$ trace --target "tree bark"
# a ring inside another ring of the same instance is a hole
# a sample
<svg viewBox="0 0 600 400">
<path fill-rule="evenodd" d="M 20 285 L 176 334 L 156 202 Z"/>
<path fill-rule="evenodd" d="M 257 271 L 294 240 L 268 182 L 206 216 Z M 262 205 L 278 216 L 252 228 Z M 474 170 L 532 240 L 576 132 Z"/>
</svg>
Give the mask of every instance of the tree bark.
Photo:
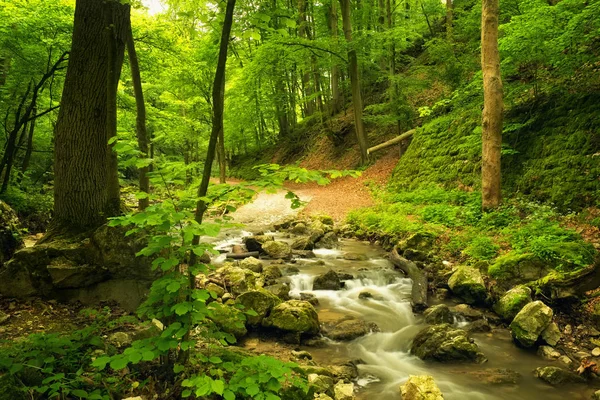
<svg viewBox="0 0 600 400">
<path fill-rule="evenodd" d="M 36 122 L 34 118 L 30 123 L 25 155 L 24 156 L 21 167 L 21 177 L 18 182 L 21 182 L 23 176 L 28 169 L 30 163 L 31 157 L 33 150 L 33 141 Z M 33 113 L 36 114 L 37 109 L 34 107 Z"/>
<path fill-rule="evenodd" d="M 416 130 L 412 129 L 397 137 L 385 142 L 375 146 L 371 147 L 367 150 L 368 154 L 370 154 L 377 151 L 388 147 L 398 143 L 406 139 L 410 138 L 414 134 Z"/>
<path fill-rule="evenodd" d="M 428 308 L 427 299 L 427 293 L 428 287 L 427 278 L 427 274 L 423 271 L 413 262 L 399 255 L 395 246 L 390 255 L 390 260 L 394 265 L 405 273 L 413 282 L 412 290 L 411 294 L 413 311 L 417 312 L 421 312 Z"/>
<path fill-rule="evenodd" d="M 108 64 L 109 36 L 106 32 L 105 18 L 102 18 L 105 7 L 102 2 L 95 0 L 77 0 L 76 4 L 71 52 L 65 80 L 60 110 L 55 130 L 54 170 L 55 174 L 54 201 L 54 217 L 51 231 L 59 233 L 66 229 L 84 231 L 93 229 L 104 223 L 110 215 L 108 184 L 109 186 L 109 158 L 107 130 L 108 114 Z M 120 19 L 129 18 L 129 6 L 118 6 Z"/>
<path fill-rule="evenodd" d="M 352 30 L 350 10 L 350 0 L 340 0 L 342 15 L 344 34 L 349 48 L 348 52 L 349 68 L 349 72 L 351 83 L 353 104 L 354 108 L 355 129 L 361 155 L 361 165 L 368 163 L 368 156 L 367 152 L 368 146 L 368 142 L 362 117 L 363 113 L 363 105 L 361 91 L 361 87 L 356 50 L 353 48 L 352 39 Z"/>
<path fill-rule="evenodd" d="M 330 114 L 333 116 L 337 114 L 341 111 L 342 105 L 340 86 L 340 69 L 337 60 L 332 55 L 332 61 L 333 63 L 331 71 L 331 85 L 332 97 Z M 335 0 L 332 0 L 329 10 L 329 25 L 330 33 L 335 43 L 338 43 L 338 18 L 337 5 Z"/>
<path fill-rule="evenodd" d="M 217 145 L 217 152 L 219 168 L 219 180 L 221 184 L 226 184 L 226 174 L 227 162 L 226 157 L 224 137 L 224 133 L 223 128 L 221 128 Z"/>
<path fill-rule="evenodd" d="M 499 4 L 498 0 L 483 0 L 482 5 L 482 69 L 483 73 L 484 105 L 482 120 L 482 209 L 487 210 L 497 208 L 501 201 L 501 150 L 503 115 L 503 93 L 500 69 L 500 60 L 498 46 L 498 26 Z"/>
<path fill-rule="evenodd" d="M 129 60 L 135 99 L 136 103 L 136 130 L 138 146 L 143 158 L 149 158 L 149 142 L 146 123 L 146 110 L 139 63 L 133 37 L 133 33 L 131 29 L 131 24 L 129 24 L 129 29 L 127 40 L 127 52 Z M 150 187 L 148 174 L 149 170 L 148 166 L 139 169 L 139 185 L 140 191 L 145 193 L 150 194 Z M 138 206 L 140 210 L 146 209 L 149 205 L 149 198 L 145 198 L 139 199 Z"/>
</svg>

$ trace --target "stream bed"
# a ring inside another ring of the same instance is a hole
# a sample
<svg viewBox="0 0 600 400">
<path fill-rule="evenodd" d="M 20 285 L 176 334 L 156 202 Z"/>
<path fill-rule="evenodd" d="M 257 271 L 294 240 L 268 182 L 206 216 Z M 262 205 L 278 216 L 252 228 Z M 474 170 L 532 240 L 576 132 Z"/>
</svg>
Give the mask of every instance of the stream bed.
<svg viewBox="0 0 600 400">
<path fill-rule="evenodd" d="M 315 250 L 316 258 L 295 260 L 294 265 L 300 272 L 288 275 L 291 298 L 299 298 L 300 292 L 313 294 L 320 302 L 316 307 L 321 323 L 334 321 L 348 315 L 377 324 L 380 330 L 348 342 L 328 341 L 325 347 L 301 347 L 311 353 L 315 362 L 320 365 L 328 365 L 360 359 L 357 399 L 400 399 L 399 386 L 411 375 L 432 375 L 447 400 L 493 400 L 497 399 L 526 400 L 540 399 L 551 400 L 590 400 L 594 388 L 582 384 L 553 387 L 536 378 L 533 371 L 537 367 L 549 365 L 561 366 L 559 362 L 547 361 L 532 352 L 521 349 L 514 345 L 509 330 L 505 328 L 494 328 L 491 332 L 470 334 L 489 361 L 483 364 L 468 363 L 448 364 L 425 362 L 410 354 L 410 344 L 417 333 L 426 326 L 421 316 L 413 314 L 410 302 L 412 281 L 394 269 L 392 264 L 386 259 L 384 250 L 377 246 L 354 240 L 341 240 L 339 250 Z M 354 279 L 344 281 L 346 287 L 340 291 L 326 290 L 313 290 L 313 282 L 315 277 L 332 269 L 353 275 Z M 486 379 L 490 372 L 497 369 L 512 370 L 520 375 L 516 384 L 487 384 Z M 216 243 L 222 249 L 241 242 L 241 237 L 250 233 L 238 233 Z M 345 253 L 363 254 L 368 259 L 361 261 L 344 260 Z M 289 236 L 268 232 L 279 240 L 290 241 Z M 360 292 L 369 292 L 373 298 L 359 298 Z M 225 261 L 222 255 L 216 263 Z"/>
</svg>

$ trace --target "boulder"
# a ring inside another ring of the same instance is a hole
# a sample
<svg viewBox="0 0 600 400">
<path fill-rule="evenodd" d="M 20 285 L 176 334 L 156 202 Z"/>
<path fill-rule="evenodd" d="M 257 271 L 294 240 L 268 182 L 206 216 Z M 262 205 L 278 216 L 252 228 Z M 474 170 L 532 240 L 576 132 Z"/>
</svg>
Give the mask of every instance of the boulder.
<svg viewBox="0 0 600 400">
<path fill-rule="evenodd" d="M 227 263 L 210 275 L 212 278 L 219 282 L 223 282 L 223 285 L 227 288 L 229 292 L 236 296 L 241 294 L 247 291 L 256 289 L 257 275 L 250 270 L 234 266 L 233 264 Z"/>
<path fill-rule="evenodd" d="M 298 237 L 300 238 L 295 239 L 291 246 L 292 250 L 300 251 L 309 250 L 313 250 L 314 248 L 314 242 L 311 241 L 309 237 Z"/>
<path fill-rule="evenodd" d="M 290 259 L 292 255 L 292 250 L 290 246 L 286 243 L 281 241 L 269 241 L 264 243 L 262 247 L 263 251 L 271 257 L 277 259 Z"/>
<path fill-rule="evenodd" d="M 339 241 L 337 235 L 333 232 L 327 232 L 324 236 L 320 238 L 318 242 L 315 243 L 315 247 L 319 249 L 333 249 L 337 247 Z"/>
<path fill-rule="evenodd" d="M 290 232 L 297 235 L 301 235 L 305 234 L 308 230 L 308 229 L 305 223 L 300 222 L 296 224 L 290 229 Z"/>
<path fill-rule="evenodd" d="M 262 275 L 262 280 L 265 286 L 273 285 L 278 283 L 278 281 L 283 275 L 279 266 L 271 264 L 264 267 Z"/>
<path fill-rule="evenodd" d="M 283 331 L 300 333 L 313 334 L 319 333 L 319 322 L 317 313 L 313 306 L 308 302 L 299 300 L 290 300 L 274 306 L 269 316 L 262 321 L 262 326 L 275 328 Z"/>
<path fill-rule="evenodd" d="M 489 332 L 491 331 L 491 327 L 489 323 L 486 319 L 481 319 L 471 322 L 463 328 L 469 333 L 480 333 Z"/>
<path fill-rule="evenodd" d="M 506 290 L 515 286 L 533 281 L 544 277 L 553 270 L 543 261 L 536 256 L 528 253 L 524 254 L 514 254 L 511 252 L 497 258 L 494 264 L 490 265 L 488 269 L 488 274 L 495 279 L 498 287 L 502 290 Z"/>
<path fill-rule="evenodd" d="M 449 307 L 443 304 L 439 304 L 431 307 L 424 311 L 425 322 L 432 325 L 447 323 L 448 324 L 453 324 L 454 318 L 450 311 Z"/>
<path fill-rule="evenodd" d="M 249 252 L 255 252 L 253 251 L 263 252 L 263 244 L 270 241 L 274 241 L 274 237 L 269 235 L 256 235 L 254 236 L 243 237 L 243 241 L 246 247 Z"/>
<path fill-rule="evenodd" d="M 324 393 L 318 393 L 320 394 L 315 394 L 314 400 L 334 400 L 333 398 L 328 395 Z"/>
<path fill-rule="evenodd" d="M 462 318 L 467 321 L 474 321 L 479 320 L 485 318 L 484 313 L 481 311 L 470 306 L 466 304 L 460 304 L 449 308 L 451 312 L 458 317 Z"/>
<path fill-rule="evenodd" d="M 350 318 L 346 317 L 340 321 L 335 321 L 334 323 L 328 324 L 323 327 L 323 335 L 333 340 L 340 341 L 349 341 L 365 335 L 371 332 L 378 332 L 379 330 L 378 326 L 373 323 L 368 323 L 362 320 L 351 317 Z"/>
<path fill-rule="evenodd" d="M 462 298 L 467 304 L 481 304 L 485 303 L 487 296 L 487 292 L 483 278 L 479 270 L 465 266 L 461 266 L 453 273 L 448 282 L 451 291 L 456 295 Z"/>
<path fill-rule="evenodd" d="M 556 350 L 552 347 L 548 346 L 540 346 L 538 349 L 537 354 L 543 358 L 549 360 L 555 360 L 560 358 L 561 357 L 561 353 Z"/>
<path fill-rule="evenodd" d="M 344 383 L 343 381 L 339 381 L 334 387 L 334 400 L 354 400 L 354 383 Z"/>
<path fill-rule="evenodd" d="M 493 309 L 504 321 L 512 321 L 521 309 L 526 305 L 531 302 L 531 289 L 525 286 L 517 286 L 510 290 L 494 305 Z"/>
<path fill-rule="evenodd" d="M 253 272 L 257 273 L 261 273 L 263 270 L 263 263 L 259 260 L 254 257 L 249 257 L 240 261 L 240 267 L 251 270 Z"/>
<path fill-rule="evenodd" d="M 543 341 L 551 346 L 556 346 L 561 338 L 561 333 L 556 323 L 552 322 L 541 332 L 541 337 Z"/>
<path fill-rule="evenodd" d="M 236 302 L 233 300 L 229 300 L 226 305 L 219 304 L 215 302 L 210 304 L 216 308 L 211 319 L 220 330 L 235 336 L 236 340 L 243 337 L 248 333 L 244 321 L 245 321 L 245 317 L 242 311 L 236 307 Z"/>
<path fill-rule="evenodd" d="M 339 380 L 343 380 L 345 382 L 350 382 L 354 380 L 358 377 L 358 368 L 353 362 L 349 362 L 344 364 L 338 365 L 330 365 L 326 368 L 330 371 L 331 376 Z"/>
<path fill-rule="evenodd" d="M 313 388 L 314 392 L 317 393 L 333 394 L 333 390 L 334 382 L 333 378 L 329 376 L 316 374 L 308 374 L 308 379 L 309 387 Z"/>
<path fill-rule="evenodd" d="M 334 270 L 330 270 L 326 273 L 318 276 L 314 279 L 313 286 L 313 290 L 340 290 L 343 286 L 339 276 Z"/>
<path fill-rule="evenodd" d="M 248 310 L 252 310 L 256 312 L 256 316 L 247 315 L 246 318 L 248 324 L 252 326 L 259 326 L 265 317 L 269 314 L 273 307 L 281 303 L 281 301 L 278 297 L 266 290 L 251 290 L 243 293 L 237 297 L 236 301 L 244 306 L 245 311 Z"/>
<path fill-rule="evenodd" d="M 532 347 L 537 341 L 541 334 L 548 326 L 552 322 L 553 313 L 552 309 L 539 300 L 526 305 L 516 316 L 510 325 L 513 338 L 516 342 L 524 347 Z"/>
<path fill-rule="evenodd" d="M 485 369 L 469 370 L 458 370 L 452 371 L 452 373 L 461 375 L 465 374 L 471 376 L 475 381 L 490 385 L 512 385 L 517 384 L 521 377 L 519 373 L 511 369 L 493 368 L 483 368 Z"/>
<path fill-rule="evenodd" d="M 558 385 L 572 383 L 584 383 L 585 379 L 579 375 L 563 368 L 552 366 L 548 366 L 546 367 L 540 367 L 535 370 L 536 376 L 542 380 L 552 385 Z"/>
<path fill-rule="evenodd" d="M 5 322 L 10 318 L 9 315 L 1 311 L 0 312 L 0 325 L 1 325 Z"/>
<path fill-rule="evenodd" d="M 366 261 L 368 260 L 368 256 L 364 254 L 358 253 L 346 253 L 343 255 L 343 259 L 345 260 L 354 261 Z"/>
<path fill-rule="evenodd" d="M 430 251 L 432 247 L 436 237 L 431 234 L 425 233 L 416 233 L 406 238 L 408 239 L 403 240 L 398 243 L 398 250 L 403 252 L 408 249 L 409 249 L 427 252 Z"/>
<path fill-rule="evenodd" d="M 433 360 L 443 362 L 468 361 L 481 362 L 485 361 L 485 357 L 479 351 L 478 347 L 464 330 L 455 328 L 448 324 L 440 324 L 427 327 L 420 331 L 415 337 L 411 346 L 411 353 L 424 360 Z"/>
<path fill-rule="evenodd" d="M 131 337 L 128 333 L 124 332 L 115 332 L 110 335 L 107 340 L 108 342 L 118 348 L 129 346 L 132 342 L 133 341 Z"/>
<path fill-rule="evenodd" d="M 0 201 L 0 266 L 7 262 L 13 256 L 16 251 L 25 245 L 21 236 L 21 231 L 19 221 L 16 213 L 8 204 L 1 200 Z"/>
<path fill-rule="evenodd" d="M 290 289 L 289 285 L 286 283 L 277 283 L 279 284 L 268 285 L 270 286 L 265 286 L 264 289 L 269 292 L 276 296 L 280 299 L 285 301 L 290 299 L 289 293 Z"/>
<path fill-rule="evenodd" d="M 299 292 L 300 300 L 309 302 L 310 303 L 314 306 L 315 306 L 319 305 L 319 301 L 317 297 L 314 294 L 310 293 L 301 292 L 300 294 Z"/>
<path fill-rule="evenodd" d="M 332 217 L 327 215 L 317 215 L 312 217 L 314 218 L 314 219 L 319 221 L 325 225 L 331 226 L 331 228 L 334 224 L 334 221 Z"/>
<path fill-rule="evenodd" d="M 400 388 L 402 400 L 443 400 L 443 396 L 439 388 L 434 381 L 433 377 L 427 375 L 417 376 L 411 375 L 405 383 Z"/>
</svg>

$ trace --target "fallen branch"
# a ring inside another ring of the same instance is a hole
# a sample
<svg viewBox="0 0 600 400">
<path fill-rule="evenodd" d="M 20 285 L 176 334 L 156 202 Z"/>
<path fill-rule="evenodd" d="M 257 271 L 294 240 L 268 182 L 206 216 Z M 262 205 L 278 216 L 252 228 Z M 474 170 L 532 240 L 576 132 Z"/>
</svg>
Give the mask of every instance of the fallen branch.
<svg viewBox="0 0 600 400">
<path fill-rule="evenodd" d="M 415 312 L 421 312 L 427 308 L 428 308 L 427 299 L 427 291 L 428 287 L 427 280 L 427 276 L 425 272 L 418 268 L 416 264 L 409 260 L 399 255 L 399 254 L 395 246 L 389 256 L 390 260 L 394 265 L 405 273 L 413 282 L 411 297 L 412 297 L 412 307 Z"/>
<path fill-rule="evenodd" d="M 386 148 L 402 141 L 410 137 L 415 133 L 415 129 L 412 129 L 395 138 L 380 144 L 372 147 L 367 150 L 367 154 L 370 154 L 376 151 Z"/>
<path fill-rule="evenodd" d="M 258 258 L 259 256 L 259 252 L 257 251 L 253 251 L 255 252 L 235 253 L 228 253 L 225 258 L 232 259 L 243 259 L 251 257 L 255 257 Z"/>
</svg>

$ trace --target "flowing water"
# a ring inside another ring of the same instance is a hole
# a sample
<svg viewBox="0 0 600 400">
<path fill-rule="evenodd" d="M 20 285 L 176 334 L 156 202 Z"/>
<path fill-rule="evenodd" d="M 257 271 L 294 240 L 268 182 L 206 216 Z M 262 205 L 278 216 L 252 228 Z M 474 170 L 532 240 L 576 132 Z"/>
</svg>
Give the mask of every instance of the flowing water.
<svg viewBox="0 0 600 400">
<path fill-rule="evenodd" d="M 316 250 L 316 259 L 298 259 L 295 264 L 301 272 L 289 276 L 291 284 L 291 297 L 298 297 L 301 292 L 314 294 L 320 300 L 317 309 L 321 322 L 334 321 L 347 314 L 377 324 L 381 331 L 347 342 L 330 342 L 323 348 L 306 348 L 320 365 L 342 363 L 351 360 L 362 360 L 359 366 L 358 399 L 396 399 L 400 398 L 399 387 L 410 375 L 432 374 L 447 400 L 498 400 L 503 399 L 526 400 L 538 399 L 553 400 L 577 400 L 590 399 L 594 390 L 588 386 L 576 385 L 550 386 L 535 377 L 533 371 L 536 367 L 553 364 L 536 355 L 516 347 L 512 342 L 508 329 L 496 329 L 491 333 L 471 335 L 489 360 L 486 364 L 443 364 L 423 361 L 411 355 L 409 351 L 411 342 L 417 332 L 425 326 L 421 317 L 413 314 L 410 304 L 411 280 L 404 277 L 384 258 L 385 253 L 381 248 L 353 240 L 343 240 L 340 250 Z M 355 279 L 345 281 L 345 289 L 338 291 L 312 290 L 314 277 L 331 269 L 352 274 Z M 518 384 L 494 385 L 485 383 L 484 378 L 486 369 L 512 369 L 521 375 Z M 369 258 L 365 261 L 351 261 L 343 259 L 345 253 L 364 254 Z M 223 247 L 232 244 L 236 239 L 225 239 L 218 243 Z M 359 294 L 366 291 L 374 296 L 369 299 L 359 299 Z M 278 234 L 277 240 L 287 240 Z"/>
</svg>

